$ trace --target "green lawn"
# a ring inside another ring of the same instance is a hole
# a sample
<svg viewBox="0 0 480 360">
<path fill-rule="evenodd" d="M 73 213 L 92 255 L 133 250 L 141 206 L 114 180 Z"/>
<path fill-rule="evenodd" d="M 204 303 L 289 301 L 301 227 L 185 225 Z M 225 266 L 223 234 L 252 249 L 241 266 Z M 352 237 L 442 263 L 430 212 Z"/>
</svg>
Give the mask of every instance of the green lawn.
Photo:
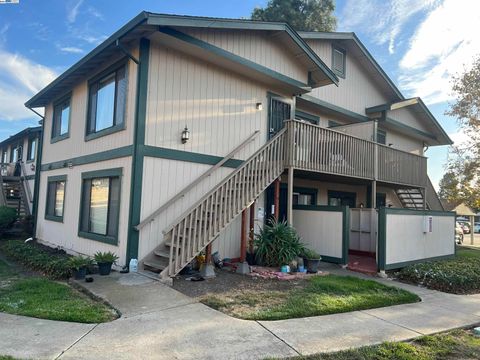
<svg viewBox="0 0 480 360">
<path fill-rule="evenodd" d="M 200 298 L 201 302 L 213 308 L 238 318 L 253 320 L 275 320 L 323 315 L 375 308 L 419 301 L 416 295 L 401 289 L 386 286 L 371 280 L 365 280 L 349 276 L 341 276 L 329 275 L 311 277 L 302 286 L 291 289 L 278 291 L 272 290 L 267 291 L 243 289 L 239 291 L 232 290 L 222 293 L 208 294 Z"/>
<path fill-rule="evenodd" d="M 473 335 L 471 331 L 467 330 L 456 330 L 450 332 L 422 337 L 410 342 L 385 343 L 377 346 L 364 347 L 356 349 L 327 354 L 321 354 L 304 357 L 296 357 L 291 359 L 301 360 L 365 360 L 369 359 L 382 360 L 443 360 L 466 359 L 480 359 L 480 338 Z"/>
<path fill-rule="evenodd" d="M 43 277 L 28 277 L 21 274 L 14 270 L 0 259 L 0 311 L 8 313 L 46 319 L 68 321 L 86 323 L 94 323 L 110 321 L 116 318 L 116 314 L 112 309 L 101 303 L 96 302 L 64 283 L 53 281 Z"/>
<path fill-rule="evenodd" d="M 397 273 L 398 279 L 411 283 L 422 285 L 435 290 L 458 294 L 465 294 L 480 293 L 480 249 L 464 247 L 457 247 L 456 255 L 453 259 L 427 262 L 408 266 Z"/>
</svg>

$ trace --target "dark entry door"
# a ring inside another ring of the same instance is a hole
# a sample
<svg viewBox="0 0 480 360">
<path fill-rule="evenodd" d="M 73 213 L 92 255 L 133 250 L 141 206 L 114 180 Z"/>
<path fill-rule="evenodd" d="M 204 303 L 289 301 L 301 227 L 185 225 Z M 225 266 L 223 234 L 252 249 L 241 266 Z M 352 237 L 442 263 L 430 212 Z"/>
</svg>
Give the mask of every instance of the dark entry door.
<svg viewBox="0 0 480 360">
<path fill-rule="evenodd" d="M 271 97 L 270 100 L 268 125 L 269 129 L 268 134 L 269 139 L 273 137 L 279 131 L 284 127 L 284 121 L 291 118 L 291 105 L 277 98 Z"/>
</svg>

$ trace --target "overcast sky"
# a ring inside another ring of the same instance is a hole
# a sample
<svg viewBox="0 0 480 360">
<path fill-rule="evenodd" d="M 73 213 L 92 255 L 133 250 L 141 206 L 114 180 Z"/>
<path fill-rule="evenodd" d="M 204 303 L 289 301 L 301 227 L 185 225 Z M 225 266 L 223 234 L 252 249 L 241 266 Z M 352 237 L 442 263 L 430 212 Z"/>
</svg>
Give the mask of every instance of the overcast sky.
<svg viewBox="0 0 480 360">
<path fill-rule="evenodd" d="M 20 4 L 0 4 L 0 140 L 38 122 L 38 118 L 23 107 L 24 102 L 142 10 L 174 14 L 237 18 L 248 17 L 255 6 L 265 6 L 266 0 L 162 0 L 129 1 L 111 0 L 20 0 Z M 470 67 L 474 56 L 480 53 L 480 39 L 478 27 L 480 23 L 480 1 L 474 0 L 337 0 L 338 31 L 354 31 L 406 97 L 421 96 L 453 140 L 460 143 L 463 136 L 458 130 L 455 120 L 443 115 L 451 98 L 450 76 Z M 442 176 L 447 158 L 447 147 L 436 147 L 428 150 L 430 176 L 435 186 Z"/>
</svg>

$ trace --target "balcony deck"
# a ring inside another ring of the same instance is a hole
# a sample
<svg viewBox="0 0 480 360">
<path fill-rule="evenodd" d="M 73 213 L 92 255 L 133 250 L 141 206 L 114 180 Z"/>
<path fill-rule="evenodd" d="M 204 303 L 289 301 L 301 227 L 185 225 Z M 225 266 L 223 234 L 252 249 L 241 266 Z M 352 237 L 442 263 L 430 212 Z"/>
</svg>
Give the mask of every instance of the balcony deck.
<svg viewBox="0 0 480 360">
<path fill-rule="evenodd" d="M 363 139 L 334 130 L 295 120 L 288 120 L 286 124 L 288 131 L 290 148 L 288 150 L 288 166 L 302 170 L 379 181 L 387 183 L 415 187 L 427 187 L 427 158 Z"/>
</svg>

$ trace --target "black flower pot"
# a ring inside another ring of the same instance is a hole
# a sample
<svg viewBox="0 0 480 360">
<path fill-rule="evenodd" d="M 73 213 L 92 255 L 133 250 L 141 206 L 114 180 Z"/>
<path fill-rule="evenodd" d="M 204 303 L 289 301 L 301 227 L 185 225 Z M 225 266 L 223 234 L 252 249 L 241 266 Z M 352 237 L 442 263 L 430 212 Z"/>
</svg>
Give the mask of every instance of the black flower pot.
<svg viewBox="0 0 480 360">
<path fill-rule="evenodd" d="M 318 259 L 310 259 L 304 258 L 304 264 L 307 270 L 307 273 L 317 273 L 318 271 L 319 264 L 321 260 L 320 258 Z"/>
<path fill-rule="evenodd" d="M 87 271 L 87 269 L 86 267 L 82 267 L 78 269 L 74 272 L 74 279 L 77 280 L 81 280 L 85 279 Z"/>
<path fill-rule="evenodd" d="M 109 275 L 111 271 L 112 263 L 106 262 L 104 263 L 97 263 L 100 275 Z"/>
</svg>

